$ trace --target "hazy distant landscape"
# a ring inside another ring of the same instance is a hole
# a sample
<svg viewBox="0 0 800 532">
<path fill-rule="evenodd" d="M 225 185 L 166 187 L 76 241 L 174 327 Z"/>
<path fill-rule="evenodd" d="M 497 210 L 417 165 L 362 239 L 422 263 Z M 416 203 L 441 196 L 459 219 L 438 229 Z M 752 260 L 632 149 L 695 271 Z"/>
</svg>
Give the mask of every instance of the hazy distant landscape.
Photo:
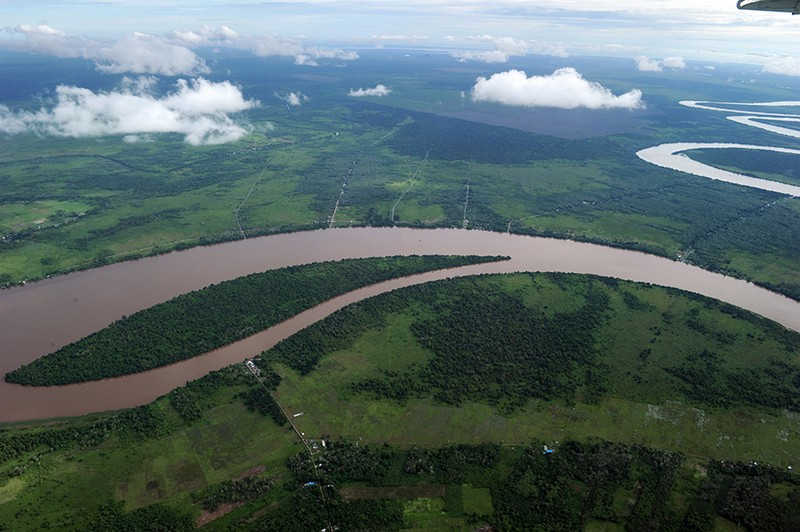
<svg viewBox="0 0 800 532">
<path fill-rule="evenodd" d="M 345 307 L 261 353 L 252 352 L 253 365 L 235 364 L 182 385 L 151 403 L 124 410 L 48 420 L 32 419 L 0 425 L 0 530 L 320 530 L 334 525 L 343 530 L 793 530 L 800 526 L 800 463 L 800 332 L 739 308 L 692 292 L 592 275 L 526 272 L 435 281 L 386 293 Z M 362 49 L 302 60 L 320 62 L 312 69 L 289 57 L 257 57 L 239 50 L 209 47 L 196 50 L 208 68 L 199 82 L 179 73 L 149 77 L 99 71 L 83 58 L 54 58 L 6 51 L 0 58 L 0 285 L 0 312 L 12 314 L 16 295 L 44 287 L 54 277 L 165 253 L 282 233 L 355 227 L 454 228 L 567 239 L 644 252 L 758 284 L 800 304 L 800 198 L 714 180 L 646 163 L 635 152 L 667 142 L 734 143 L 795 148 L 796 139 L 732 122 L 725 113 L 687 107 L 679 102 L 783 102 L 796 98 L 797 84 L 742 64 L 690 62 L 682 68 L 640 71 L 630 58 L 519 55 L 500 65 L 465 61 L 434 47 Z M 198 356 L 253 335 L 325 300 L 379 281 L 504 257 L 425 257 L 326 262 L 264 273 L 219 284 L 115 320 L 111 325 L 6 374 L 7 383 L 50 386 L 135 374 Z M 492 100 L 496 85 L 517 69 L 532 77 L 589 80 L 605 98 L 633 100 L 627 108 L 578 109 L 512 105 Z M 172 98 L 173 111 L 212 90 L 218 106 L 166 132 L 114 132 L 119 124 L 99 110 L 120 98 L 147 103 L 142 113 Z M 799 186 L 798 155 L 741 149 L 698 149 L 685 154 L 709 166 Z M 61 119 L 52 105 L 58 100 L 75 116 L 98 105 L 86 122 Z M 768 112 L 794 113 L 789 105 Z"/>
<path fill-rule="evenodd" d="M 721 185 L 655 167 L 635 158 L 636 150 L 663 142 L 686 141 L 787 144 L 781 137 L 735 124 L 714 113 L 682 108 L 677 102 L 691 97 L 727 101 L 788 99 L 791 91 L 750 86 L 733 89 L 720 79 L 680 72 L 665 84 L 660 73 L 657 90 L 645 94 L 646 110 L 575 110 L 565 122 L 566 110 L 521 110 L 467 101 L 461 96 L 486 69 L 453 68 L 451 56 L 377 51 L 346 68 L 320 67 L 310 79 L 279 60 L 214 57 L 219 69 L 235 72 L 247 97 L 263 102 L 248 113 L 254 132 L 232 145 L 193 147 L 167 135 L 131 144 L 118 137 L 80 140 L 12 136 L 2 144 L 2 282 L 11 283 L 192 245 L 283 231 L 356 225 L 392 225 L 477 228 L 582 239 L 648 251 L 755 281 L 796 298 L 800 293 L 795 261 L 800 243 L 797 202 L 769 193 Z M 645 87 L 656 81 L 610 60 L 596 60 L 593 69 L 613 72 L 611 83 Z M 381 98 L 348 97 L 351 88 L 391 78 L 393 93 Z M 560 65 L 552 58 L 518 66 L 546 76 Z M 11 63 L 14 79 L 26 80 L 43 67 Z M 292 107 L 279 96 L 299 92 L 308 99 Z M 26 91 L 12 84 L 2 89 L 4 100 Z M 449 116 L 474 118 L 488 114 L 494 125 Z M 703 155 L 718 164 L 722 154 Z M 626 69 L 630 79 L 617 81 Z"/>
</svg>

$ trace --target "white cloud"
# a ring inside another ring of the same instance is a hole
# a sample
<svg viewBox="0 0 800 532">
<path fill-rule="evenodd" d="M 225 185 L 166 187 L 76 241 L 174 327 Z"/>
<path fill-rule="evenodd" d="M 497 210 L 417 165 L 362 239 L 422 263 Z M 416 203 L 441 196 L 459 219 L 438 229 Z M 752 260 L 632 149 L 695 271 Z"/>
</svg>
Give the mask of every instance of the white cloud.
<svg viewBox="0 0 800 532">
<path fill-rule="evenodd" d="M 389 94 L 393 91 L 382 84 L 378 84 L 373 88 L 362 89 L 362 88 L 356 89 L 358 90 L 351 89 L 348 95 L 354 97 L 375 96 L 382 97 Z"/>
<path fill-rule="evenodd" d="M 63 58 L 83 58 L 95 62 L 98 70 L 109 73 L 158 74 L 172 76 L 205 73 L 209 71 L 204 61 L 186 47 L 168 42 L 164 38 L 140 33 L 129 34 L 115 41 L 104 42 L 97 40 L 73 36 L 44 24 L 35 26 L 19 25 L 10 31 L 19 38 L 5 41 L 11 47 L 22 51 L 45 54 Z"/>
<path fill-rule="evenodd" d="M 188 48 L 167 42 L 163 38 L 139 33 L 135 33 L 123 37 L 107 46 L 100 47 L 92 57 L 101 71 L 114 74 L 123 73 L 159 74 L 169 76 L 203 73 L 210 72 L 204 61 Z"/>
<path fill-rule="evenodd" d="M 372 35 L 372 40 L 383 41 L 387 41 L 404 42 L 409 41 L 414 42 L 428 40 L 431 38 L 429 36 L 415 35 L 385 34 L 383 35 Z"/>
<path fill-rule="evenodd" d="M 86 58 L 90 56 L 92 51 L 98 47 L 97 41 L 68 35 L 64 32 L 44 24 L 34 25 L 23 24 L 7 31 L 12 35 L 16 36 L 16 39 L 5 41 L 13 48 L 22 51 L 45 54 L 63 58 Z"/>
<path fill-rule="evenodd" d="M 637 70 L 644 72 L 661 72 L 663 68 L 660 62 L 656 60 L 650 59 L 646 56 L 637 56 L 635 60 L 637 64 Z"/>
<path fill-rule="evenodd" d="M 678 70 L 686 68 L 686 63 L 682 57 L 666 57 L 660 62 L 666 68 Z"/>
<path fill-rule="evenodd" d="M 24 24 L 20 25 L 15 29 L 18 31 L 25 34 L 36 34 L 44 36 L 65 37 L 66 33 L 51 27 L 43 23 L 35 26 Z"/>
<path fill-rule="evenodd" d="M 25 132 L 28 130 L 28 125 L 24 118 L 13 114 L 7 106 L 0 105 L 0 132 L 8 134 L 17 134 Z"/>
<path fill-rule="evenodd" d="M 276 97 L 284 101 L 291 106 L 299 106 L 303 103 L 310 100 L 309 97 L 299 92 L 291 92 L 284 95 L 276 93 L 275 94 Z"/>
<path fill-rule="evenodd" d="M 123 90 L 138 94 L 151 93 L 156 88 L 158 80 L 153 76 L 139 76 L 132 78 L 125 76 L 122 79 L 120 84 Z"/>
<path fill-rule="evenodd" d="M 532 42 L 529 49 L 531 53 L 556 57 L 565 58 L 569 57 L 569 54 L 562 43 L 536 42 Z"/>
<path fill-rule="evenodd" d="M 458 52 L 451 54 L 456 58 L 463 62 L 468 61 L 478 61 L 486 63 L 504 63 L 508 61 L 508 56 L 505 52 L 498 50 L 492 50 L 494 51 L 472 52 Z"/>
<path fill-rule="evenodd" d="M 306 54 L 300 54 L 295 56 L 295 65 L 316 67 L 319 66 L 319 63 Z"/>
<path fill-rule="evenodd" d="M 66 58 L 83 58 L 94 61 L 100 71 L 111 73 L 157 74 L 171 76 L 200 74 L 209 72 L 207 64 L 191 50 L 200 47 L 224 47 L 244 50 L 260 57 L 293 57 L 297 65 L 316 66 L 321 60 L 352 61 L 359 59 L 357 52 L 316 46 L 304 46 L 299 40 L 269 34 L 244 37 L 226 25 L 216 29 L 205 25 L 197 31 L 173 31 L 163 35 L 150 35 L 142 33 L 132 33 L 115 40 L 104 41 L 73 36 L 45 24 L 35 25 L 20 25 L 8 31 L 15 38 L 1 39 L 0 43 L 21 51 L 46 54 Z"/>
<path fill-rule="evenodd" d="M 495 74 L 488 79 L 480 76 L 472 90 L 472 101 L 494 102 L 508 105 L 532 107 L 552 107 L 570 109 L 582 107 L 592 109 L 607 109 L 611 108 L 632 109 L 644 107 L 641 90 L 635 89 L 617 97 L 609 90 L 597 83 L 585 80 L 574 68 L 562 68 L 547 76 L 536 76 L 528 77 L 524 71 L 514 70 Z"/>
<path fill-rule="evenodd" d="M 59 86 L 56 90 L 56 100 L 52 106 L 35 112 L 24 111 L 13 113 L 6 107 L 0 106 L 0 131 L 11 134 L 30 132 L 36 134 L 79 138 L 115 135 L 123 135 L 126 142 L 146 140 L 147 134 L 164 133 L 181 133 L 186 142 L 193 145 L 220 144 L 237 140 L 247 133 L 244 127 L 234 122 L 228 115 L 250 109 L 258 105 L 257 101 L 245 100 L 239 88 L 226 81 L 215 83 L 199 78 L 190 82 L 179 80 L 175 91 L 159 98 L 138 89 L 151 87 L 149 83 L 124 83 L 121 89 L 111 92 L 94 92 L 88 89 L 71 86 Z"/>
<path fill-rule="evenodd" d="M 188 30 L 184 31 L 172 31 L 169 35 L 172 39 L 184 42 L 189 46 L 209 45 L 213 42 L 216 44 L 228 42 L 234 42 L 240 39 L 239 34 L 227 26 L 223 26 L 218 29 L 207 26 L 203 26 L 196 32 Z"/>
<path fill-rule="evenodd" d="M 794 76 L 800 76 L 800 59 L 789 57 L 778 59 L 764 65 L 763 72 L 781 75 Z"/>
<path fill-rule="evenodd" d="M 669 57 L 659 60 L 651 59 L 644 55 L 640 55 L 635 58 L 638 70 L 645 72 L 661 72 L 666 68 L 674 70 L 680 70 L 686 68 L 686 63 L 682 57 Z"/>
<path fill-rule="evenodd" d="M 201 33 L 194 24 L 224 21 L 243 35 L 259 35 L 267 26 L 292 35 L 313 35 L 322 42 L 360 42 L 359 36 L 382 35 L 430 35 L 432 44 L 437 47 L 444 28 L 457 34 L 482 33 L 523 36 L 544 41 L 563 41 L 573 53 L 590 54 L 594 49 L 607 50 L 616 43 L 624 45 L 624 52 L 611 52 L 617 57 L 632 57 L 638 53 L 648 53 L 652 56 L 679 55 L 696 60 L 764 64 L 758 54 L 795 55 L 797 23 L 791 15 L 737 10 L 734 0 L 659 0 L 654 2 L 563 0 L 552 2 L 525 0 L 497 0 L 490 2 L 476 0 L 438 1 L 425 0 L 337 2 L 333 0 L 206 2 L 144 0 L 137 3 L 130 0 L 56 2 L 41 0 L 15 1 L 5 0 L 2 23 L 9 26 L 48 18 L 74 35 L 102 31 L 106 34 L 139 30 L 154 34 L 189 27 L 194 31 L 181 31 L 184 46 L 195 49 L 190 40 Z"/>
<path fill-rule="evenodd" d="M 303 52 L 295 55 L 295 64 L 309 66 L 318 66 L 318 61 L 322 59 L 345 61 L 353 61 L 359 58 L 358 53 L 351 51 L 346 51 L 339 49 L 330 49 L 317 47 L 303 48 Z"/>
<path fill-rule="evenodd" d="M 317 47 L 308 47 L 310 48 L 305 48 L 304 53 L 315 59 L 332 59 L 346 61 L 353 61 L 358 59 L 359 57 L 357 53 L 353 51 L 347 51 L 339 49 L 333 49 Z"/>
<path fill-rule="evenodd" d="M 360 58 L 357 52 L 333 48 L 327 48 L 315 46 L 307 47 L 297 40 L 271 34 L 251 36 L 243 36 L 225 25 L 218 29 L 207 26 L 203 26 L 198 32 L 190 31 L 174 31 L 170 33 L 170 38 L 193 48 L 203 46 L 215 46 L 232 48 L 248 51 L 259 57 L 294 57 L 296 65 L 313 66 L 318 66 L 320 60 L 354 61 Z"/>
<path fill-rule="evenodd" d="M 506 63 L 510 57 L 532 54 L 547 55 L 559 57 L 569 57 L 562 43 L 548 43 L 520 40 L 510 37 L 498 37 L 485 34 L 460 38 L 449 36 L 445 38 L 451 42 L 463 40 L 490 44 L 494 50 L 484 51 L 475 51 L 455 52 L 451 55 L 461 61 L 478 61 L 488 63 Z"/>
</svg>

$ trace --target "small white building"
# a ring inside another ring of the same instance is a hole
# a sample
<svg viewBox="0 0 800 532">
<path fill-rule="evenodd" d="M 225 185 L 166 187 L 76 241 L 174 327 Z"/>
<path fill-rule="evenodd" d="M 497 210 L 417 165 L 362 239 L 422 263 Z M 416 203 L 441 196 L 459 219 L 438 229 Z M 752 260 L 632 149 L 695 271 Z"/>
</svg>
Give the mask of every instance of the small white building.
<svg viewBox="0 0 800 532">
<path fill-rule="evenodd" d="M 256 366 L 252 360 L 246 358 L 245 363 L 246 367 L 253 373 L 256 375 L 260 375 L 260 369 Z"/>
</svg>

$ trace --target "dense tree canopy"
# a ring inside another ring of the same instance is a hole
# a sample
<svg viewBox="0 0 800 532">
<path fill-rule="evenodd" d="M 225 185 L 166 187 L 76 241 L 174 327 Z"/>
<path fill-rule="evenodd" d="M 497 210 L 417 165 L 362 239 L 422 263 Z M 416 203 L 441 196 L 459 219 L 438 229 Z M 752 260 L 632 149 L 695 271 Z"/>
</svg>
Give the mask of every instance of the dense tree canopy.
<svg viewBox="0 0 800 532">
<path fill-rule="evenodd" d="M 470 257 L 417 256 L 371 259 L 358 259 L 291 267 L 247 276 L 186 294 L 119 320 L 106 328 L 6 374 L 6 381 L 26 385 L 61 385 L 124 375 L 152 369 L 205 353 L 256 333 L 330 298 L 357 288 L 385 280 L 427 271 L 495 260 L 499 257 Z"/>
</svg>

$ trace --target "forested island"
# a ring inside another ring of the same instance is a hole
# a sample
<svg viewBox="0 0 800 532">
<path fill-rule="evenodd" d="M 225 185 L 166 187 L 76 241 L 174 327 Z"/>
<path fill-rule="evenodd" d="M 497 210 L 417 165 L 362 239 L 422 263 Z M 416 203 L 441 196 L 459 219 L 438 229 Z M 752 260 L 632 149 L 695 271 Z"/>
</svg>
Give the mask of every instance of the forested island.
<svg viewBox="0 0 800 532">
<path fill-rule="evenodd" d="M 6 381 L 18 384 L 43 386 L 68 384 L 131 374 L 163 366 L 202 354 L 252 335 L 340 294 L 382 281 L 428 271 L 501 260 L 501 257 L 478 257 L 413 256 L 367 259 L 356 259 L 291 267 L 254 274 L 214 285 L 176 297 L 171 300 L 125 317 L 106 328 L 6 374 Z"/>
</svg>

